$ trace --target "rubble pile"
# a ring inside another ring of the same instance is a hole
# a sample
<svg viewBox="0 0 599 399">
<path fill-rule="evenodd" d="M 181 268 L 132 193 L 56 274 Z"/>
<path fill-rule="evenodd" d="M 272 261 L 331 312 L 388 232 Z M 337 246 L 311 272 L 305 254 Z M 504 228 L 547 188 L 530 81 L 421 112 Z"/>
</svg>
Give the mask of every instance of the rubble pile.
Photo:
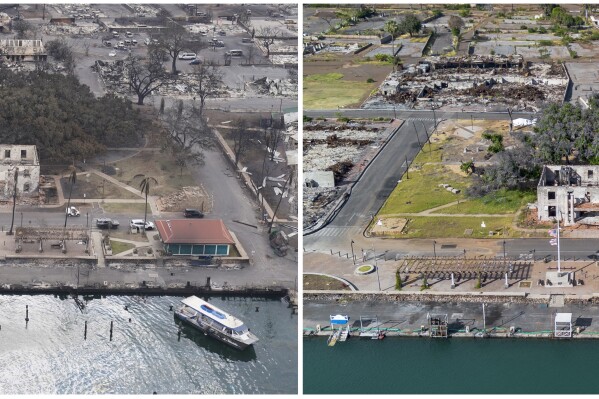
<svg viewBox="0 0 599 399">
<path fill-rule="evenodd" d="M 318 188 L 304 187 L 303 192 L 303 207 L 304 211 L 303 226 L 306 227 L 314 224 L 331 210 L 336 200 L 339 196 L 341 192 L 341 188 Z"/>
<path fill-rule="evenodd" d="M 334 176 L 335 180 L 335 184 L 338 184 L 343 181 L 348 172 L 351 170 L 354 165 L 354 163 L 350 161 L 343 161 L 335 164 L 327 168 L 328 171 L 333 171 Z"/>
<path fill-rule="evenodd" d="M 475 87 L 468 89 L 455 91 L 457 96 L 464 96 L 485 97 L 502 99 L 508 97 L 517 100 L 522 100 L 532 102 L 546 99 L 544 92 L 535 86 L 523 86 L 517 85 L 514 87 L 509 87 L 513 85 L 502 85 L 501 87 L 484 85 L 479 85 Z"/>
<path fill-rule="evenodd" d="M 198 209 L 205 213 L 209 213 L 212 209 L 212 199 L 211 197 L 202 186 L 188 186 L 168 195 L 159 198 L 156 202 L 159 211 L 168 212 L 181 212 L 187 208 Z"/>
<path fill-rule="evenodd" d="M 293 97 L 297 96 L 297 84 L 290 79 L 273 79 L 266 77 L 253 81 L 249 85 L 256 90 L 260 94 L 275 96 L 289 96 Z"/>
<path fill-rule="evenodd" d="M 101 81 L 109 93 L 124 95 L 131 94 L 127 82 L 127 75 L 125 69 L 125 65 L 123 60 L 107 61 L 97 60 L 93 68 L 97 71 Z M 188 96 L 193 96 L 193 92 L 192 88 L 197 84 L 197 79 L 193 73 L 182 73 L 178 75 L 177 80 L 167 85 L 160 87 L 157 91 L 162 95 L 171 97 Z M 220 91 L 215 93 L 214 97 L 219 97 L 224 96 L 229 97 L 240 96 L 244 93 L 240 90 L 235 91 L 222 86 Z"/>
<path fill-rule="evenodd" d="M 558 102 L 562 100 L 568 80 L 563 67 L 555 63 L 538 63 L 524 62 L 521 56 L 468 56 L 466 57 L 430 57 L 416 65 L 409 65 L 403 70 L 391 73 L 381 85 L 378 93 L 371 97 L 362 107 L 368 108 L 375 106 L 394 106 L 398 104 L 418 109 L 430 108 L 430 102 L 433 101 L 440 106 L 451 105 L 459 107 L 475 105 L 511 106 L 514 110 L 527 111 L 534 111 L 540 107 L 542 101 L 551 101 Z"/>
<path fill-rule="evenodd" d="M 108 93 L 114 93 L 125 94 L 129 91 L 125 84 L 125 72 L 124 61 L 120 60 L 112 61 L 105 61 L 97 60 L 93 68 L 98 72 L 98 76 L 99 76 Z"/>
<path fill-rule="evenodd" d="M 312 138 L 308 140 L 304 139 L 304 145 L 308 145 L 325 144 L 330 148 L 340 147 L 347 146 L 356 146 L 361 147 L 372 143 L 372 140 L 366 139 L 340 138 L 335 134 L 326 137 L 326 139 Z"/>
<path fill-rule="evenodd" d="M 58 36 L 65 35 L 73 36 L 71 35 L 91 35 L 96 34 L 102 31 L 102 28 L 98 24 L 90 23 L 86 23 L 83 25 L 63 25 L 65 24 L 57 25 L 49 24 L 44 26 L 43 30 L 46 35 Z"/>
</svg>

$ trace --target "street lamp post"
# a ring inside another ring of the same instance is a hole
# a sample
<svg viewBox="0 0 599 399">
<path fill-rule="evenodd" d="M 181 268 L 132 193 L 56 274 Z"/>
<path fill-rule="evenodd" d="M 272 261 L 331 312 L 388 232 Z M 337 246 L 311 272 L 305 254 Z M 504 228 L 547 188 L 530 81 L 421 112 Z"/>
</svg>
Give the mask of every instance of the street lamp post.
<svg viewBox="0 0 599 399">
<path fill-rule="evenodd" d="M 436 261 L 436 243 L 437 243 L 435 239 L 433 242 L 433 245 L 434 257 Z"/>
<path fill-rule="evenodd" d="M 503 240 L 503 247 L 504 261 L 504 265 L 506 262 L 506 242 L 507 241 Z"/>
<path fill-rule="evenodd" d="M 350 243 L 351 247 L 352 255 L 352 260 L 354 265 L 356 264 L 355 259 L 354 250 L 353 248 L 354 240 L 351 240 L 351 245 Z"/>
<path fill-rule="evenodd" d="M 377 275 L 377 279 L 378 283 L 379 291 L 381 291 L 380 279 L 378 267 L 376 252 L 373 243 L 373 248 L 372 246 L 375 262 L 375 267 Z"/>
</svg>

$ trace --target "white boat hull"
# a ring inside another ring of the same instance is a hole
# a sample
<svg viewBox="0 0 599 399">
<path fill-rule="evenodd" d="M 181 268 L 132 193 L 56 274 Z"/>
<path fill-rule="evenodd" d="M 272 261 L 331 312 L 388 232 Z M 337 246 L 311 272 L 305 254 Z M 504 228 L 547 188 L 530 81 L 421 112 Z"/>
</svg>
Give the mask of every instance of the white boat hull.
<svg viewBox="0 0 599 399">
<path fill-rule="evenodd" d="M 230 346 L 239 350 L 243 350 L 250 346 L 259 340 L 251 333 L 252 339 L 247 342 L 242 341 L 220 331 L 196 318 L 191 318 L 179 311 L 175 311 L 175 315 L 181 320 L 187 323 L 195 328 L 216 339 Z"/>
</svg>

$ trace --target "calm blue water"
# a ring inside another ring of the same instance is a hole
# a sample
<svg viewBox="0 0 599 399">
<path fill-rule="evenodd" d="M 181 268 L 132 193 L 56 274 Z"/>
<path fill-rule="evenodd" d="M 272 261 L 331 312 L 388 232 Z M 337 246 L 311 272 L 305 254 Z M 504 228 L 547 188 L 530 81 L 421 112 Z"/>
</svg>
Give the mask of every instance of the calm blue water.
<svg viewBox="0 0 599 399">
<path fill-rule="evenodd" d="M 253 348 L 240 352 L 198 332 L 190 327 L 184 326 L 179 339 L 178 325 L 169 306 L 178 306 L 181 297 L 109 297 L 89 301 L 82 312 L 72 299 L 63 300 L 49 296 L 0 296 L 0 394 L 152 394 L 190 394 L 297 393 L 297 316 L 293 316 L 285 303 L 278 300 L 260 300 L 248 298 L 207 298 L 210 302 L 244 320 L 261 340 Z M 114 321 L 113 340 L 109 339 L 110 320 Z M 84 341 L 84 322 L 88 320 L 88 339 Z M 25 305 L 29 305 L 29 323 L 25 322 Z"/>
<path fill-rule="evenodd" d="M 324 338 L 305 338 L 304 343 L 303 370 L 305 394 L 443 394 L 568 394 L 599 394 L 599 382 L 596 369 L 599 340 L 581 340 L 563 341 L 532 339 L 481 339 L 461 338 L 439 339 L 417 338 L 387 338 L 381 341 L 354 338 L 330 348 Z"/>
</svg>

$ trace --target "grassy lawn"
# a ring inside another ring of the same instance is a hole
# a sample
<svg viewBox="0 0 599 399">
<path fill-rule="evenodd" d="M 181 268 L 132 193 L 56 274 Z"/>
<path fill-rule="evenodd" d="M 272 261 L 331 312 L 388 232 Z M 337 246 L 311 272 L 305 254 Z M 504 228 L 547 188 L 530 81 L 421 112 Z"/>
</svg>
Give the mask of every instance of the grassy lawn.
<svg viewBox="0 0 599 399">
<path fill-rule="evenodd" d="M 105 203 L 101 205 L 105 212 L 110 213 L 131 215 L 129 214 L 144 214 L 145 204 L 141 203 Z M 148 213 L 150 213 L 150 208 L 148 204 Z M 121 220 L 121 226 L 123 223 Z"/>
<path fill-rule="evenodd" d="M 379 84 L 375 83 L 366 83 L 366 78 L 363 82 L 343 80 L 344 75 L 339 73 L 327 73 L 321 74 L 308 75 L 304 79 L 304 86 L 303 90 L 304 96 L 304 109 L 328 109 L 360 103 L 364 97 L 368 95 Z"/>
<path fill-rule="evenodd" d="M 303 288 L 306 290 L 351 290 L 348 286 L 342 282 L 336 279 L 326 276 L 315 275 L 307 274 L 303 274 Z"/>
<path fill-rule="evenodd" d="M 484 220 L 479 217 L 418 217 L 410 218 L 404 230 L 405 234 L 398 235 L 398 237 L 405 238 L 449 238 L 454 237 L 477 238 L 495 238 L 502 237 L 501 232 L 506 228 L 506 237 L 520 237 L 522 232 L 511 230 L 512 216 L 507 217 L 496 217 L 484 219 L 486 227 L 481 229 L 481 222 Z M 472 234 L 467 236 L 464 235 L 466 229 L 473 229 Z M 489 237 L 489 231 L 493 231 L 497 232 L 493 236 Z"/>
<path fill-rule="evenodd" d="M 144 177 L 149 176 L 153 177 L 157 180 L 159 184 L 151 187 L 150 193 L 153 195 L 164 196 L 176 191 L 185 186 L 195 186 L 196 184 L 188 170 L 184 168 L 182 172 L 179 167 L 175 164 L 173 157 L 167 153 L 145 151 L 135 156 L 114 164 L 119 170 L 115 177 L 120 181 L 133 187 L 138 188 L 141 181 Z M 137 174 L 142 176 L 135 177 Z"/>
<path fill-rule="evenodd" d="M 469 178 L 461 176 L 447 169 L 445 166 L 436 164 L 424 164 L 420 170 L 416 171 L 409 170 L 409 179 L 404 177 L 401 183 L 398 184 L 387 200 L 379 213 L 382 216 L 390 214 L 403 213 L 415 213 L 419 212 L 465 198 L 463 192 L 467 186 Z M 461 194 L 454 194 L 437 185 L 444 183 L 449 184 L 455 188 L 462 190 Z"/>
<path fill-rule="evenodd" d="M 133 248 L 136 247 L 132 244 L 113 240 L 111 241 L 112 253 L 115 255 L 123 252 Z"/>
<path fill-rule="evenodd" d="M 523 192 L 519 191 L 502 189 L 494 193 L 492 193 L 480 198 L 472 199 L 465 203 L 456 205 L 436 211 L 438 213 L 457 214 L 461 213 L 466 214 L 507 214 L 514 213 L 523 206 L 530 202 L 536 202 L 536 192 L 532 191 Z"/>
<path fill-rule="evenodd" d="M 109 199 L 139 199 L 140 197 L 132 193 L 117 186 L 93 173 L 87 173 L 83 174 L 77 174 L 77 180 L 72 191 L 72 198 L 84 198 L 84 193 L 86 198 L 98 199 L 102 198 Z M 62 187 L 66 197 L 68 196 L 70 185 L 67 178 L 62 178 L 61 181 Z"/>
</svg>

